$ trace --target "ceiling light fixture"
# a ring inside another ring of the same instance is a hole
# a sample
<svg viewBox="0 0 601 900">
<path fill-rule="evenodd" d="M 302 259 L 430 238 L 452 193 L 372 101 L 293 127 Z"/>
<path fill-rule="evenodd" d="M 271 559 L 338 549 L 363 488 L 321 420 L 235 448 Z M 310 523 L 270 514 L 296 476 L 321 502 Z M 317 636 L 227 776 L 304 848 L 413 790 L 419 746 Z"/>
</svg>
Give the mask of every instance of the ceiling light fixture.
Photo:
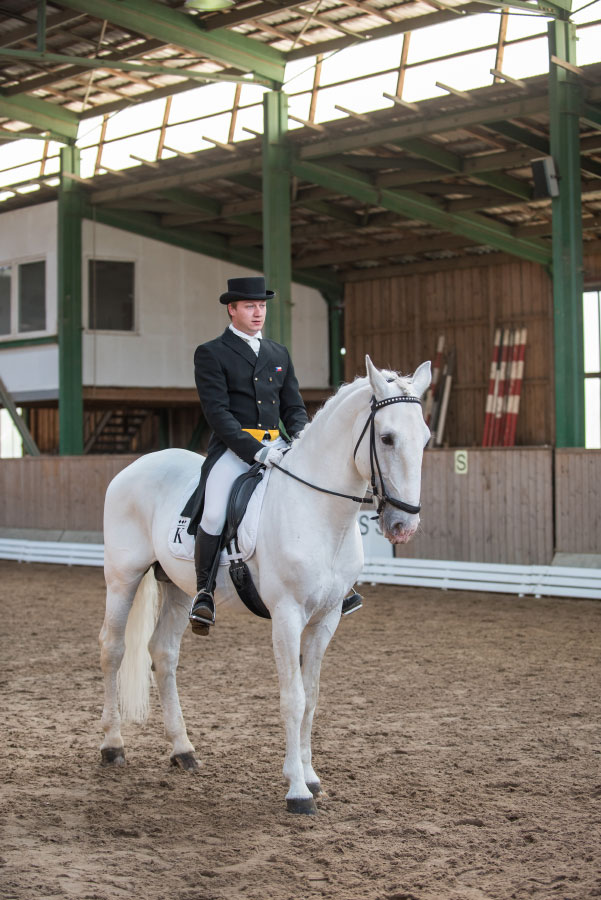
<svg viewBox="0 0 601 900">
<path fill-rule="evenodd" d="M 185 9 L 200 12 L 208 12 L 224 10 L 229 8 L 234 5 L 234 0 L 186 0 L 184 5 Z"/>
</svg>

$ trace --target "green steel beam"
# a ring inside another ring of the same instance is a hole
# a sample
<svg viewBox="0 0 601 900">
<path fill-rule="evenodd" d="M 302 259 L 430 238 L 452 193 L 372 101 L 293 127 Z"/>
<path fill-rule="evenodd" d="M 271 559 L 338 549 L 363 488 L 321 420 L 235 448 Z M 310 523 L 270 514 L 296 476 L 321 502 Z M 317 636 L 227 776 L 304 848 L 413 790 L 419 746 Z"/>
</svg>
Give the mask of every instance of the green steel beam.
<svg viewBox="0 0 601 900">
<path fill-rule="evenodd" d="M 231 246 L 226 238 L 220 235 L 180 228 L 167 228 L 161 225 L 159 217 L 148 213 L 116 210 L 105 207 L 96 207 L 87 204 L 83 210 L 84 217 L 134 234 L 143 236 L 194 252 L 252 269 L 259 272 L 263 270 L 261 251 L 248 248 Z M 294 272 L 294 281 L 320 291 L 340 289 L 340 281 L 334 273 L 326 269 L 315 268 Z"/>
<path fill-rule="evenodd" d="M 224 64 L 233 66 L 243 71 L 252 72 L 273 83 L 281 84 L 284 79 L 285 58 L 282 53 L 258 41 L 225 29 L 208 33 L 190 16 L 166 5 L 148 0 L 62 0 L 65 6 L 121 26 L 134 32 L 162 40 L 167 44 L 173 44 Z"/>
<path fill-rule="evenodd" d="M 82 187 L 73 179 L 64 176 L 69 174 L 80 175 L 80 152 L 76 147 L 63 147 L 60 152 L 61 180 L 58 196 L 57 260 L 58 276 L 59 408 L 59 454 L 64 455 L 76 455 L 83 452 L 82 333 Z"/>
<path fill-rule="evenodd" d="M 161 192 L 162 197 L 197 211 L 199 215 L 194 217 L 195 222 L 223 217 L 223 203 L 212 198 L 201 196 L 197 193 L 174 189 Z M 262 221 L 260 215 L 246 214 L 227 216 L 236 223 L 257 231 L 262 230 Z M 163 224 L 171 228 L 171 218 L 174 224 L 179 224 L 177 215 L 170 214 L 163 217 Z"/>
<path fill-rule="evenodd" d="M 484 244 L 525 259 L 542 264 L 550 264 L 551 250 L 543 240 L 516 238 L 511 228 L 474 213 L 448 213 L 433 200 L 413 192 L 399 192 L 374 186 L 367 177 L 344 167 L 325 166 L 296 160 L 292 162 L 292 171 L 299 177 L 316 184 L 320 184 L 365 203 L 384 208 L 410 218 L 416 218 L 452 234 L 460 234 L 479 244 Z"/>
<path fill-rule="evenodd" d="M 583 337 L 583 262 L 579 115 L 582 101 L 579 77 L 550 62 L 549 84 L 550 148 L 559 173 L 559 197 L 552 199 L 553 278 L 556 438 L 556 447 L 584 447 L 584 360 Z M 549 22 L 549 54 L 576 65 L 576 26 L 566 21 Z"/>
<path fill-rule="evenodd" d="M 265 93 L 263 100 L 264 125 L 263 142 L 263 269 L 268 287 L 276 291 L 276 296 L 270 303 L 266 329 L 269 336 L 286 346 L 291 347 L 291 188 L 290 155 L 285 143 L 288 119 L 288 98 L 282 91 Z"/>
<path fill-rule="evenodd" d="M 59 105 L 51 103 L 23 94 L 12 97 L 0 94 L 0 116 L 26 123 L 42 131 L 50 132 L 52 136 L 57 135 L 59 140 L 73 141 L 77 138 L 78 126 L 78 118 L 75 113 Z"/>
<path fill-rule="evenodd" d="M 500 122 L 488 123 L 487 127 L 526 146 L 533 148 L 545 156 L 550 154 L 550 144 L 545 138 L 510 123 Z M 583 154 L 580 157 L 581 168 L 585 171 L 598 177 L 601 177 L 601 165 Z M 586 121 L 591 121 L 586 119 L 585 110 L 589 110 L 593 109 L 590 105 L 584 104 L 581 113 L 581 118 Z M 601 124 L 601 113 L 598 113 L 599 121 Z"/>
<path fill-rule="evenodd" d="M 0 379 L 0 402 L 5 407 L 9 414 L 22 439 L 24 449 L 30 456 L 39 456 L 40 452 L 31 434 L 23 416 L 19 415 L 18 411 L 10 394 L 1 378 Z"/>
<path fill-rule="evenodd" d="M 190 81 L 203 83 L 228 82 L 245 84 L 256 83 L 271 86 L 273 82 L 269 79 L 261 78 L 248 79 L 241 76 L 234 76 L 197 72 L 188 69 L 176 70 L 172 67 L 127 61 L 105 57 L 79 57 L 49 52 L 7 49 L 0 48 L 0 58 L 31 61 L 37 63 L 48 63 L 60 65 L 71 65 L 83 69 L 114 69 L 119 71 L 134 72 L 139 74 L 166 75 L 173 76 L 175 71 Z"/>
<path fill-rule="evenodd" d="M 600 110 L 588 103 L 583 103 L 580 116 L 582 120 L 596 129 L 601 131 L 601 110 Z"/>
<path fill-rule="evenodd" d="M 463 161 L 460 156 L 445 149 L 419 139 L 414 139 L 402 142 L 401 146 L 420 157 L 458 174 L 463 174 Z M 527 200 L 532 199 L 532 190 L 528 184 L 505 174 L 491 172 L 483 173 L 470 173 L 470 177 L 475 177 L 478 181 L 496 188 L 508 194 Z"/>
</svg>

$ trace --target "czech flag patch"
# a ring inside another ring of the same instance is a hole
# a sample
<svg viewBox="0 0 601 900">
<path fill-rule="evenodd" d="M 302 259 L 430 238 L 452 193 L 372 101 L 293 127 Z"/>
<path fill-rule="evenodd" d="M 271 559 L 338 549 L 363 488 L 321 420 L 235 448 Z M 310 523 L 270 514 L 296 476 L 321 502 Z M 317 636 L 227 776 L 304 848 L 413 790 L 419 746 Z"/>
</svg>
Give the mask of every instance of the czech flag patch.
<svg viewBox="0 0 601 900">
<path fill-rule="evenodd" d="M 280 366 L 276 366 L 275 369 L 276 372 L 282 372 L 282 367 Z"/>
</svg>

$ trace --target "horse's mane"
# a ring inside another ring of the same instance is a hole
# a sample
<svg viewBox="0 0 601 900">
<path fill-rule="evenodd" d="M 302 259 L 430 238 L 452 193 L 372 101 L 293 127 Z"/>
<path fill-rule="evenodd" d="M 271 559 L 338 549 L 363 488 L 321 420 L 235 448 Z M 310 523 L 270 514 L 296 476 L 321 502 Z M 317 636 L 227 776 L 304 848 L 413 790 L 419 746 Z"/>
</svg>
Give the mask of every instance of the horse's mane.
<svg viewBox="0 0 601 900">
<path fill-rule="evenodd" d="M 342 384 L 333 395 L 329 397 L 303 429 L 298 436 L 300 439 L 316 421 L 321 419 L 328 412 L 335 403 L 343 401 L 349 395 L 366 386 L 369 382 L 368 376 L 358 376 L 351 382 Z M 412 389 L 411 376 L 405 376 L 391 370 L 382 369 L 380 372 L 387 382 L 393 384 L 398 388 L 402 395 L 411 395 L 415 393 Z"/>
</svg>

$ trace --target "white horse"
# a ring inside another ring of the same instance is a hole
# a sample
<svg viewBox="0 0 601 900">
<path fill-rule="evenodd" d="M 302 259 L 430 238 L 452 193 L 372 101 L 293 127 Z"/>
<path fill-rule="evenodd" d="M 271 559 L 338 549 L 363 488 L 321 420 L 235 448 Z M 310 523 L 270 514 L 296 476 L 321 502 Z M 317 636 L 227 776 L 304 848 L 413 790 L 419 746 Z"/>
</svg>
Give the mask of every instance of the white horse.
<svg viewBox="0 0 601 900">
<path fill-rule="evenodd" d="M 380 500 L 380 526 L 391 543 L 406 542 L 418 528 L 422 454 L 429 435 L 418 400 L 430 384 L 430 362 L 423 363 L 410 378 L 378 371 L 366 357 L 368 375 L 344 386 L 325 404 L 288 451 L 281 466 L 315 486 L 339 493 L 335 495 L 315 490 L 277 470 L 272 470 L 259 523 L 255 554 L 249 562 L 254 581 L 272 619 L 272 639 L 280 686 L 280 705 L 286 733 L 286 754 L 282 772 L 289 785 L 286 804 L 291 812 L 315 813 L 314 798 L 321 793 L 320 780 L 311 763 L 311 731 L 318 695 L 321 661 L 340 619 L 342 601 L 362 571 L 363 551 L 357 520 L 360 507 L 348 497 L 363 497 L 370 477 Z M 125 720 L 143 721 L 147 715 L 152 660 L 174 764 L 193 771 L 199 766 L 187 734 L 175 683 L 181 638 L 187 625 L 195 582 L 194 563 L 173 557 L 168 548 L 168 533 L 187 485 L 200 472 L 202 457 L 184 450 L 170 449 L 141 457 L 117 475 L 107 488 L 103 537 L 105 541 L 106 613 L 100 639 L 106 698 L 101 722 L 105 733 L 101 748 L 104 764 L 124 764 L 120 709 Z M 217 605 L 240 604 L 226 571 L 221 567 L 216 590 Z M 152 566 L 157 559 L 172 583 L 160 582 L 160 613 L 157 585 Z"/>
</svg>

